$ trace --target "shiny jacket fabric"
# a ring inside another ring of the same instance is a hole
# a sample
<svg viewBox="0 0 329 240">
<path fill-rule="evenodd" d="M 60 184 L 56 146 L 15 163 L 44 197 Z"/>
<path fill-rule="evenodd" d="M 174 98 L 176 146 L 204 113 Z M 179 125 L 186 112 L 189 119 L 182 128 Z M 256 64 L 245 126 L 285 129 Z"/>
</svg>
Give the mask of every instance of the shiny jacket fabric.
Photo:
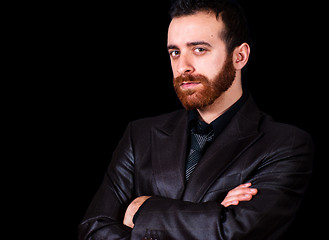
<svg viewBox="0 0 329 240">
<path fill-rule="evenodd" d="M 84 218 L 79 227 L 79 239 L 111 240 L 116 239 L 180 239 L 196 240 L 249 239 L 279 239 L 293 220 L 309 181 L 312 169 L 312 141 L 309 135 L 296 127 L 276 122 L 272 118 L 258 110 L 250 96 L 248 100 L 236 114 L 228 125 L 209 147 L 196 168 L 187 184 L 184 183 L 186 154 L 187 154 L 187 112 L 182 110 L 152 118 L 134 121 L 129 124 L 114 153 L 103 182 L 91 203 Z M 258 194 L 250 201 L 226 208 L 220 204 L 230 190 L 243 183 L 251 182 L 253 187 L 258 189 Z M 142 205 L 133 230 L 122 224 L 126 209 L 132 200 L 143 195 L 152 197 Z"/>
</svg>

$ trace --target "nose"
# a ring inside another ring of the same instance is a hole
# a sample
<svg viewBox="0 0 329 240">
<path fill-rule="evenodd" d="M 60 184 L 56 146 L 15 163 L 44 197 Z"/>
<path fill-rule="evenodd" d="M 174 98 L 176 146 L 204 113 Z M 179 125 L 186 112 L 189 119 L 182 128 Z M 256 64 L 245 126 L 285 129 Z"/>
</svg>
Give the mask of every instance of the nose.
<svg viewBox="0 0 329 240">
<path fill-rule="evenodd" d="M 192 74 L 195 70 L 191 62 L 187 56 L 183 56 L 181 55 L 179 59 L 179 62 L 177 67 L 177 71 L 180 75 L 187 74 Z"/>
</svg>

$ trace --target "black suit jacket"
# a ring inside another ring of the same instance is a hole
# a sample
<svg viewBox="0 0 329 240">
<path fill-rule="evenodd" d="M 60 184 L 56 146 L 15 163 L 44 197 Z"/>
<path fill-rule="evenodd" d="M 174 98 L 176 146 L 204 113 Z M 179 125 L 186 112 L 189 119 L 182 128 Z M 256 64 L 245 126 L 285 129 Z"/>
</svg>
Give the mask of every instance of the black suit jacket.
<svg viewBox="0 0 329 240">
<path fill-rule="evenodd" d="M 278 239 L 286 230 L 296 213 L 310 178 L 312 166 L 312 142 L 309 135 L 296 127 L 276 122 L 267 115 L 259 111 L 250 97 L 224 130 L 209 147 L 186 185 L 184 184 L 185 164 L 187 153 L 187 112 L 182 110 L 152 118 L 138 120 L 130 123 L 114 153 L 104 180 L 87 211 L 86 215 L 79 227 L 79 239 L 141 239 L 145 236 L 161 239 L 185 239 L 189 240 L 236 239 Z M 253 186 L 259 190 L 258 194 L 250 201 L 226 208 L 220 204 L 230 190 L 243 183 L 251 182 Z M 132 230 L 122 224 L 125 211 L 132 200 L 143 195 L 152 197 L 141 206 L 135 226 Z"/>
</svg>

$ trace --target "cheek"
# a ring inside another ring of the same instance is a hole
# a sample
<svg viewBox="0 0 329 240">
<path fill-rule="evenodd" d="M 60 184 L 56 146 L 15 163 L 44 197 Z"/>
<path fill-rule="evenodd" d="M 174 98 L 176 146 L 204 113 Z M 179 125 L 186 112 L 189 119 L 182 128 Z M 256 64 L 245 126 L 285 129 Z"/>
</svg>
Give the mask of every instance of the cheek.
<svg viewBox="0 0 329 240">
<path fill-rule="evenodd" d="M 196 68 L 196 70 L 197 72 L 206 76 L 210 79 L 212 79 L 216 76 L 218 75 L 218 74 L 221 70 L 224 63 L 223 59 L 221 58 L 217 58 L 213 57 L 208 59 L 203 59 L 202 62 L 201 60 Z"/>
<path fill-rule="evenodd" d="M 175 64 L 171 61 L 171 67 L 172 73 L 174 78 L 178 77 L 179 73 L 178 75 L 177 69 Z"/>
</svg>

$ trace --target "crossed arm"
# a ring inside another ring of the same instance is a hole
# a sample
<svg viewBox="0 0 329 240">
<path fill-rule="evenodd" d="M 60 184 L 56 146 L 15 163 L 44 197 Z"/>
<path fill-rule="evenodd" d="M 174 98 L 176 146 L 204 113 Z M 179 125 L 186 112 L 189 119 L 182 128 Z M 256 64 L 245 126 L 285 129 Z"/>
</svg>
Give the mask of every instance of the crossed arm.
<svg viewBox="0 0 329 240">
<path fill-rule="evenodd" d="M 258 160 L 251 156 L 253 160 L 252 174 L 243 171 L 244 176 L 240 181 L 252 182 L 253 189 L 250 183 L 243 184 L 228 192 L 221 203 L 215 201 L 223 197 L 209 195 L 204 202 L 195 203 L 157 196 L 151 197 L 146 196 L 138 197 L 129 204 L 133 196 L 134 184 L 133 180 L 134 168 L 134 161 L 131 144 L 129 144 L 130 135 L 128 130 L 114 154 L 104 180 L 91 203 L 83 220 L 79 226 L 79 239 L 127 239 L 140 239 L 147 229 L 164 230 L 166 235 L 174 239 L 200 239 L 201 234 L 206 234 L 205 239 L 265 239 L 271 235 L 275 239 L 283 233 L 291 222 L 298 208 L 301 198 L 305 191 L 311 174 L 311 168 L 312 152 L 310 139 L 299 133 L 289 133 L 290 138 L 279 139 L 272 143 L 272 147 L 265 156 L 260 155 Z M 132 221 L 135 214 L 142 205 L 135 226 Z M 258 151 L 258 146 L 254 146 L 252 154 Z M 234 208 L 230 205 L 239 205 Z"/>
<path fill-rule="evenodd" d="M 240 201 L 250 201 L 254 195 L 256 195 L 258 191 L 256 188 L 250 188 L 251 184 L 252 183 L 245 183 L 247 184 L 242 184 L 228 192 L 228 193 L 225 198 L 221 203 L 224 207 L 227 207 L 231 205 L 238 205 Z M 126 211 L 124 217 L 123 224 L 131 228 L 135 227 L 134 226 L 133 219 L 136 213 L 143 203 L 151 197 L 152 196 L 140 196 L 131 202 Z"/>
</svg>

